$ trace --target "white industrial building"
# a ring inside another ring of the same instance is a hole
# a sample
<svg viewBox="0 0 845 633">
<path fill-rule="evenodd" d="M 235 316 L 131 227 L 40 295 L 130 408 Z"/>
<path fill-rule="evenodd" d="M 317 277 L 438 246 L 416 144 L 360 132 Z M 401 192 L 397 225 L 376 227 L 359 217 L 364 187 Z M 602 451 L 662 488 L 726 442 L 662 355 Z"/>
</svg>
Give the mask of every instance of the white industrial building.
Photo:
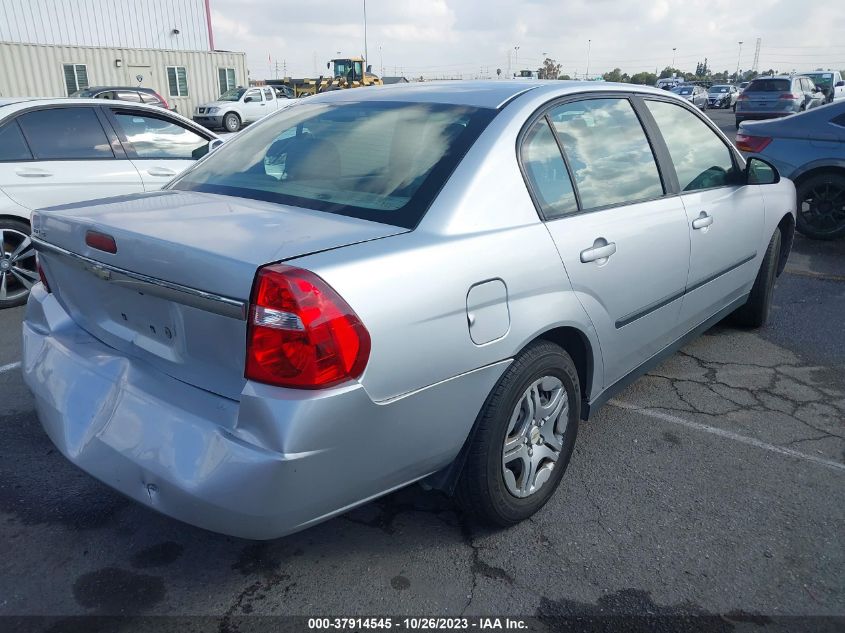
<svg viewBox="0 0 845 633">
<path fill-rule="evenodd" d="M 171 108 L 188 116 L 199 103 L 212 100 L 227 89 L 249 83 L 245 53 L 215 50 L 209 0 L 0 0 L 0 98 L 14 96 L 62 97 L 89 86 L 140 86 L 152 88 L 167 100 Z"/>
</svg>

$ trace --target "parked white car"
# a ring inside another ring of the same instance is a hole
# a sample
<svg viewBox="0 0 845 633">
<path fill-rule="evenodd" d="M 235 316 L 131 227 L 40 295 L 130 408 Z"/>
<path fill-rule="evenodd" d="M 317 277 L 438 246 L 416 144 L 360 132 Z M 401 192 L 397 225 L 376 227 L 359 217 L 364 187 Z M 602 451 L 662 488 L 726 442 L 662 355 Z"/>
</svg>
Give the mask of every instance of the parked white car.
<svg viewBox="0 0 845 633">
<path fill-rule="evenodd" d="M 202 104 L 195 108 L 193 120 L 198 123 L 210 129 L 217 129 L 221 128 L 228 132 L 237 132 L 245 125 L 253 122 L 288 105 L 290 101 L 287 97 L 279 95 L 274 87 L 268 86 L 249 88 L 234 88 L 219 96 L 217 100 Z"/>
<path fill-rule="evenodd" d="M 88 99 L 0 99 L 0 309 L 25 303 L 30 288 L 38 279 L 34 254 L 29 241 L 31 214 L 33 210 L 89 200 L 160 189 L 213 147 L 212 141 L 221 142 L 216 135 L 182 116 L 151 105 Z"/>
</svg>

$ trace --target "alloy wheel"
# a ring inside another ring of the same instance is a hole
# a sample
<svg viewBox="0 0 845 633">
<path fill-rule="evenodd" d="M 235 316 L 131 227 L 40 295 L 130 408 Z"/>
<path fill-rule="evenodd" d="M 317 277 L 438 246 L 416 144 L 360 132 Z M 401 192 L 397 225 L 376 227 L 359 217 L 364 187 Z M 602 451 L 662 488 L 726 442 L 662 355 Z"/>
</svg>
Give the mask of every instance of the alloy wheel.
<svg viewBox="0 0 845 633">
<path fill-rule="evenodd" d="M 800 203 L 799 213 L 801 214 L 803 223 L 821 234 L 838 232 L 845 226 L 845 188 L 835 183 L 823 183 L 807 191 Z"/>
<path fill-rule="evenodd" d="M 522 498 L 535 494 L 549 478 L 560 456 L 569 416 L 569 401 L 567 392 L 561 380 L 553 376 L 545 376 L 533 382 L 524 392 L 511 415 L 503 447 L 502 468 L 505 485 L 512 495 Z"/>
<path fill-rule="evenodd" d="M 0 302 L 10 302 L 20 299 L 28 294 L 33 285 L 39 281 L 35 258 L 35 251 L 32 245 L 30 237 L 24 233 L 10 228 L 0 228 Z"/>
</svg>

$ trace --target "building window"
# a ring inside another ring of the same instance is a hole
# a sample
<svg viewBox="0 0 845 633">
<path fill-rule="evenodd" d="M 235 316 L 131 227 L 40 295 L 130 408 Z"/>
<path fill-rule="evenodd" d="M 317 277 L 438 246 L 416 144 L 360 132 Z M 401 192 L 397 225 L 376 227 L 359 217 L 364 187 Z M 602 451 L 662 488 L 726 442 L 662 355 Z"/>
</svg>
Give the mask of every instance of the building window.
<svg viewBox="0 0 845 633">
<path fill-rule="evenodd" d="M 221 95 L 231 89 L 236 88 L 235 69 L 233 68 L 218 68 L 219 88 L 219 92 Z"/>
<path fill-rule="evenodd" d="M 188 96 L 187 76 L 185 67 L 179 66 L 167 66 L 167 73 L 169 89 L 169 95 L 172 97 L 184 97 Z"/>
<path fill-rule="evenodd" d="M 63 68 L 67 94 L 69 96 L 78 91 L 88 87 L 87 67 L 83 64 L 64 64 Z"/>
</svg>

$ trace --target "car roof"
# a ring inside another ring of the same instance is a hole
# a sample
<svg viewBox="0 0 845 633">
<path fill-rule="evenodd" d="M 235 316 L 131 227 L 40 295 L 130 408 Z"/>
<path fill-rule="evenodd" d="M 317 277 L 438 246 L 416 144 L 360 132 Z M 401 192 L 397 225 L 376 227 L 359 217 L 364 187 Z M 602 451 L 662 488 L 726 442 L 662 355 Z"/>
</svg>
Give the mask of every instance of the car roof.
<svg viewBox="0 0 845 633">
<path fill-rule="evenodd" d="M 32 98 L 24 97 L 16 98 L 10 98 L 0 99 L 0 124 L 7 117 L 24 110 L 46 106 L 85 105 L 89 106 L 108 107 L 118 106 L 141 110 L 146 110 L 153 114 L 166 114 L 177 118 L 187 123 L 192 127 L 202 127 L 177 112 L 165 109 L 153 104 L 115 100 L 108 100 L 89 98 Z M 208 130 L 204 130 L 209 136 L 216 137 L 215 133 Z"/>
<path fill-rule="evenodd" d="M 664 90 L 649 86 L 598 81 L 541 80 L 509 80 L 440 81 L 386 85 L 353 90 L 338 90 L 307 97 L 308 102 L 344 102 L 389 101 L 416 103 L 434 103 L 495 109 L 503 106 L 516 98 L 529 93 L 533 95 L 547 95 L 551 98 L 576 93 L 618 91 L 665 94 Z"/>
<path fill-rule="evenodd" d="M 139 91 L 153 93 L 156 92 L 151 88 L 136 86 L 89 86 L 85 88 L 79 90 L 91 91 L 114 90 L 118 90 Z"/>
</svg>

